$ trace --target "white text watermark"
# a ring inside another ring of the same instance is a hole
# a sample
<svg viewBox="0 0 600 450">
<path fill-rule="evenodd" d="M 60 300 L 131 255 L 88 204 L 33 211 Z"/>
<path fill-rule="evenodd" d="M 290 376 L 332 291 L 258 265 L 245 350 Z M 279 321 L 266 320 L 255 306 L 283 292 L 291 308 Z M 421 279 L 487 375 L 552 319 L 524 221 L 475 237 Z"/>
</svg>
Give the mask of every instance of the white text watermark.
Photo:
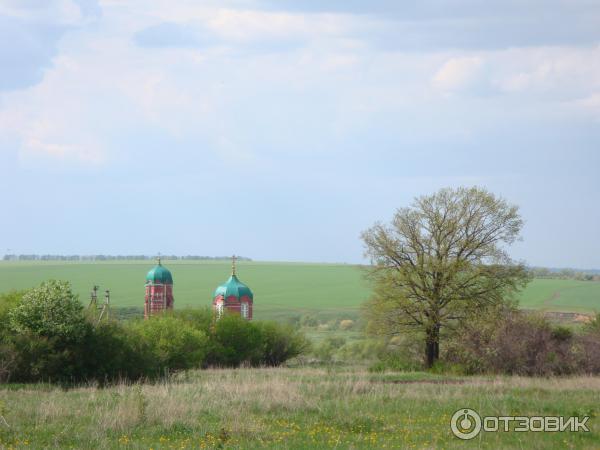
<svg viewBox="0 0 600 450">
<path fill-rule="evenodd" d="M 460 439 L 467 440 L 475 438 L 481 431 L 489 432 L 590 432 L 587 423 L 590 417 L 539 416 L 487 416 L 483 417 L 474 410 L 468 408 L 464 408 L 455 412 L 451 419 L 451 429 L 454 435 Z"/>
</svg>

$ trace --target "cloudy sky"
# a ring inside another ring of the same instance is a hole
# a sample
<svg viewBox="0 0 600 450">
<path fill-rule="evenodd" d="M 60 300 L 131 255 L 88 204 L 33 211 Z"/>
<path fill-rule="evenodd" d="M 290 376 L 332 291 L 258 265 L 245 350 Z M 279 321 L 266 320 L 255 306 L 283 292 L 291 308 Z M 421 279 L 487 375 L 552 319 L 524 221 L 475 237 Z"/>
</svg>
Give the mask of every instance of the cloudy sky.
<svg viewBox="0 0 600 450">
<path fill-rule="evenodd" d="M 292 1 L 288 0 L 0 0 L 0 186 L 4 205 L 0 229 L 0 253 L 166 253 L 219 255 L 236 253 L 263 260 L 361 262 L 363 250 L 358 234 L 377 220 L 389 220 L 397 207 L 408 205 L 413 197 L 447 186 L 481 185 L 519 205 L 526 224 L 522 241 L 513 248 L 512 255 L 533 265 L 600 269 L 600 2 L 591 0 L 476 1 L 472 0 L 400 2 L 395 0 Z"/>
</svg>

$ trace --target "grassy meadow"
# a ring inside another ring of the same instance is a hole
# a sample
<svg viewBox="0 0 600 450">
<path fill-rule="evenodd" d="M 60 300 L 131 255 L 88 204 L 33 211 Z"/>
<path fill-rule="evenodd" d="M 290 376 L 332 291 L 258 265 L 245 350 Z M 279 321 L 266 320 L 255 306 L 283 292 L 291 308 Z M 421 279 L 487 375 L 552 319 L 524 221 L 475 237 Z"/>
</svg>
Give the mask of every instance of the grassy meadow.
<svg viewBox="0 0 600 450">
<path fill-rule="evenodd" d="M 69 388 L 48 384 L 0 384 L 0 449 L 203 449 L 214 448 L 239 449 L 280 448 L 284 449 L 433 448 L 482 448 L 585 449 L 600 448 L 600 425 L 596 416 L 600 410 L 600 377 L 526 378 L 440 375 L 420 372 L 369 372 L 363 364 L 260 368 L 191 370 L 157 383 L 130 384 L 124 383 L 108 386 L 85 385 Z M 357 317 L 360 305 L 369 297 L 370 290 L 359 268 L 351 265 L 243 262 L 238 264 L 238 274 L 255 292 L 255 317 L 268 319 L 317 314 L 320 318 Z M 0 292 L 31 287 L 49 278 L 70 280 L 83 302 L 87 302 L 92 284 L 111 289 L 113 306 L 142 308 L 145 275 L 152 265 L 151 261 L 84 263 L 46 262 L 0 262 Z M 450 418 L 456 410 L 469 407 L 485 416 L 498 415 L 590 416 L 590 433 L 482 433 L 472 441 L 461 441 L 450 433 Z M 522 294 L 521 307 L 552 311 L 592 312 L 600 309 L 600 283 L 565 280 L 534 280 Z M 164 262 L 174 275 L 176 307 L 209 305 L 213 289 L 229 277 L 230 262 Z M 359 328 L 330 330 L 322 323 L 306 328 L 306 333 L 317 344 L 333 333 L 349 342 L 365 339 Z"/>
<path fill-rule="evenodd" d="M 179 378 L 166 383 L 135 385 L 122 384 L 100 389 L 92 385 L 66 390 L 50 385 L 0 386 L 1 412 L 7 425 L 0 420 L 0 448 L 84 449 L 193 449 L 216 448 L 239 449 L 268 448 L 294 449 L 409 448 L 477 448 L 588 449 L 600 447 L 600 437 L 597 418 L 600 402 L 600 379 L 587 377 L 544 379 L 512 377 L 486 377 L 452 378 L 423 373 L 399 374 L 372 374 L 359 367 L 336 368 L 238 369 L 194 371 L 182 374 Z M 482 433 L 472 441 L 460 441 L 451 434 L 449 423 L 454 412 L 467 406 L 484 415 L 565 415 L 592 416 L 588 424 L 591 432 L 520 433 L 512 432 Z"/>
<path fill-rule="evenodd" d="M 251 287 L 255 295 L 255 317 L 259 319 L 282 317 L 319 311 L 323 314 L 331 314 L 339 317 L 355 315 L 361 304 L 369 297 L 370 291 L 361 269 L 355 265 L 327 264 L 250 262 L 238 262 L 238 276 Z M 44 280 L 52 278 L 69 280 L 83 301 L 87 303 L 91 287 L 96 283 L 102 290 L 110 288 L 112 304 L 116 307 L 142 307 L 145 277 L 146 273 L 154 264 L 150 261 L 123 261 L 76 263 L 50 261 L 46 262 L 0 262 L 0 292 L 32 287 Z M 600 310 L 600 282 L 566 280 L 536 279 L 523 292 L 520 299 L 521 307 L 551 311 L 578 312 L 588 313 Z M 170 269 L 174 278 L 176 307 L 209 305 L 214 289 L 228 278 L 230 271 L 230 261 L 165 261 L 164 265 Z"/>
</svg>

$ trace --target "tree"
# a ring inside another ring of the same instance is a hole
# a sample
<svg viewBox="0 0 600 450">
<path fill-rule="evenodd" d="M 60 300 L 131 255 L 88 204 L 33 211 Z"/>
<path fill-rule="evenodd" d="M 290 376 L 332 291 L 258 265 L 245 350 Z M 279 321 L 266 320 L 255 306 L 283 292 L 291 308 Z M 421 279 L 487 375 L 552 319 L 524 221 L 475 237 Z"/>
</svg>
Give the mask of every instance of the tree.
<svg viewBox="0 0 600 450">
<path fill-rule="evenodd" d="M 58 338 L 65 341 L 77 341 L 86 333 L 86 324 L 83 307 L 77 296 L 72 292 L 70 283 L 66 281 L 49 280 L 42 283 L 39 287 L 31 289 L 24 294 L 19 304 L 8 313 L 10 324 L 13 330 L 18 333 L 32 333 L 36 335 L 51 338 Z"/>
<path fill-rule="evenodd" d="M 50 280 L 43 283 L 38 287 L 26 291 L 17 305 L 8 311 L 9 327 L 13 333 L 10 342 L 18 357 L 14 368 L 14 378 L 26 381 L 51 380 L 73 380 L 81 377 L 85 369 L 82 357 L 85 338 L 91 331 L 92 327 L 86 320 L 83 307 L 78 298 L 72 291 L 69 283 L 65 281 Z"/>
<path fill-rule="evenodd" d="M 390 224 L 377 223 L 362 234 L 367 256 L 371 258 L 368 276 L 374 284 L 374 295 L 366 307 L 372 325 L 381 333 L 395 335 L 409 330 L 418 331 L 424 336 L 426 365 L 430 368 L 439 357 L 440 330 L 444 327 L 457 327 L 472 314 L 481 314 L 503 302 L 530 281 L 525 267 L 512 261 L 504 248 L 518 240 L 523 223 L 517 207 L 481 188 L 444 188 L 433 195 L 416 198 L 412 206 L 398 209 Z"/>
</svg>

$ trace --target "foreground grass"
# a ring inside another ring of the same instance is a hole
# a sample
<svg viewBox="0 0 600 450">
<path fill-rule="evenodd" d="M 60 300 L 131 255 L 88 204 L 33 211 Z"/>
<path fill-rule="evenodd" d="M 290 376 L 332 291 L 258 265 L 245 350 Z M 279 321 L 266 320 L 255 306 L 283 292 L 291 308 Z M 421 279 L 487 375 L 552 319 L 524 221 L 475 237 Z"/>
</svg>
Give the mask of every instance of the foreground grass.
<svg viewBox="0 0 600 450">
<path fill-rule="evenodd" d="M 473 441 L 463 442 L 450 435 L 449 421 L 454 411 L 469 406 L 484 415 L 594 415 L 600 407 L 600 378 L 530 379 L 514 377 L 488 378 L 449 378 L 427 374 L 371 374 L 360 368 L 306 369 L 257 369 L 192 371 L 166 383 L 134 385 L 122 384 L 102 389 L 92 386 L 64 390 L 50 385 L 0 386 L 1 412 L 9 427 L 0 422 L 0 448 L 50 448 L 151 449 L 228 448 L 236 449 L 269 448 L 305 449 L 340 448 L 600 448 L 600 422 L 593 416 L 588 423 L 591 433 L 483 433 Z"/>
</svg>

